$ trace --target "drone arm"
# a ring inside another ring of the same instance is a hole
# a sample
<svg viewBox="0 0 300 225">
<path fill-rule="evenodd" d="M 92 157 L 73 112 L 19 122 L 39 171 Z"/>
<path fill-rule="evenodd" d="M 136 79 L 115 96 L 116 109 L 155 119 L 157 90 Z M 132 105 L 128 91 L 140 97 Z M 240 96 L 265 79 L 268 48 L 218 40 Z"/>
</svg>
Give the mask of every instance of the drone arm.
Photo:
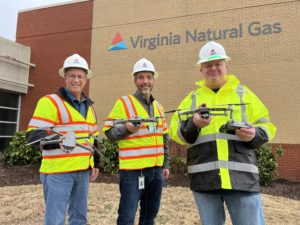
<svg viewBox="0 0 300 225">
<path fill-rule="evenodd" d="M 40 149 L 40 141 L 50 135 L 49 134 L 46 130 L 33 129 L 35 130 L 26 131 L 26 136 L 28 143 L 32 143 L 32 146 L 37 149 Z M 57 143 L 47 144 L 43 146 L 44 150 L 49 150 L 59 148 L 59 144 Z M 53 136 L 53 138 L 49 140 L 59 140 L 59 135 L 55 135 L 57 136 Z"/>
</svg>

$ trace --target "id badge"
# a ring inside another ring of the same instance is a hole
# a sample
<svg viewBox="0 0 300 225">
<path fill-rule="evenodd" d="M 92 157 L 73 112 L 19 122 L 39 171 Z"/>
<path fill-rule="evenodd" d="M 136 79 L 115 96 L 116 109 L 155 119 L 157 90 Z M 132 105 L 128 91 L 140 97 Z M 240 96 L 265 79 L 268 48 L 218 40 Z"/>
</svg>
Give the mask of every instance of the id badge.
<svg viewBox="0 0 300 225">
<path fill-rule="evenodd" d="M 138 179 L 138 189 L 141 190 L 145 188 L 145 177 L 143 176 L 139 176 Z"/>
<path fill-rule="evenodd" d="M 155 127 L 153 123 L 148 123 L 149 134 L 150 133 L 155 133 Z"/>
</svg>

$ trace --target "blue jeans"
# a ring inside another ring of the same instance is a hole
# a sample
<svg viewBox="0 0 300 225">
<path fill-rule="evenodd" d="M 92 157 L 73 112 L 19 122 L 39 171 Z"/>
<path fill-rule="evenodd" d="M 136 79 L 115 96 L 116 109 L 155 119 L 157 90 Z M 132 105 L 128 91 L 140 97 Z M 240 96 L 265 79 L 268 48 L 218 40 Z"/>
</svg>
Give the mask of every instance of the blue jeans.
<svg viewBox="0 0 300 225">
<path fill-rule="evenodd" d="M 224 202 L 225 202 L 229 212 L 233 225 L 265 225 L 261 199 L 260 193 L 254 192 L 227 191 L 226 191 L 217 191 L 213 192 L 193 192 L 195 200 L 199 213 L 201 219 L 202 225 L 222 225 L 225 223 L 225 219 Z"/>
<path fill-rule="evenodd" d="M 86 225 L 87 221 L 87 200 L 89 185 L 89 179 L 90 171 L 79 171 L 75 172 L 55 174 L 40 174 L 40 178 L 43 185 L 44 198 L 45 202 L 45 206 L 44 225 L 65 225 L 66 210 L 68 209 L 68 213 L 69 217 L 68 222 L 69 225 Z"/>
<path fill-rule="evenodd" d="M 121 194 L 119 206 L 118 213 L 117 225 L 133 225 L 139 201 L 140 201 L 140 210 L 139 225 L 153 225 L 157 214 L 159 210 L 162 190 L 163 184 L 163 177 L 162 168 L 155 167 L 153 168 L 148 168 L 141 170 L 120 170 L 119 175 L 120 173 L 120 194 Z M 138 180 L 140 175 L 144 176 L 145 182 L 145 188 L 140 190 L 139 191 L 138 184 Z"/>
</svg>

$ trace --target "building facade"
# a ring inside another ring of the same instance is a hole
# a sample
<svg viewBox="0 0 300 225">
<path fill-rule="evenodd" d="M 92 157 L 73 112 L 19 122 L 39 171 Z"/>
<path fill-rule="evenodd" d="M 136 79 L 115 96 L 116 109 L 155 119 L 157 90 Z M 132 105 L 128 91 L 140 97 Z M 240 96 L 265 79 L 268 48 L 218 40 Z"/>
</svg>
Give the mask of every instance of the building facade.
<svg viewBox="0 0 300 225">
<path fill-rule="evenodd" d="M 29 67 L 35 67 L 34 63 L 30 63 L 30 47 L 25 46 L 0 37 L 0 149 L 7 147 L 14 134 L 19 128 L 19 121 L 21 102 L 21 98 L 22 94 L 28 94 L 28 87 L 34 87 L 34 85 L 28 83 L 29 73 Z"/>
<path fill-rule="evenodd" d="M 300 143 L 298 136 L 300 129 L 300 106 L 298 102 L 300 81 L 296 67 L 300 60 L 300 38 L 298 34 L 300 25 L 300 2 L 284 0 L 224 1 L 196 1 L 186 0 L 144 1 L 130 0 L 126 1 L 106 0 L 96 1 L 74 1 L 70 3 L 23 11 L 19 13 L 17 33 L 17 42 L 31 47 L 31 58 L 37 67 L 30 69 L 29 83 L 34 84 L 22 98 L 20 122 L 20 129 L 24 131 L 33 112 L 37 100 L 43 95 L 53 92 L 63 84 L 57 73 L 67 55 L 78 53 L 85 57 L 90 63 L 94 74 L 86 91 L 96 103 L 95 108 L 98 114 L 99 128 L 103 125 L 101 121 L 106 117 L 118 97 L 134 92 L 135 88 L 130 75 L 133 64 L 143 56 L 152 61 L 160 75 L 154 87 L 154 94 L 164 106 L 166 110 L 175 109 L 186 94 L 197 87 L 193 84 L 201 78 L 199 68 L 195 66 L 200 48 L 206 41 L 214 40 L 224 45 L 228 54 L 232 59 L 228 65 L 228 71 L 235 75 L 261 98 L 270 111 L 271 120 L 276 124 L 278 130 L 273 144 L 282 146 L 285 152 L 283 157 L 279 160 L 280 177 L 300 182 L 300 159 L 299 155 Z"/>
</svg>

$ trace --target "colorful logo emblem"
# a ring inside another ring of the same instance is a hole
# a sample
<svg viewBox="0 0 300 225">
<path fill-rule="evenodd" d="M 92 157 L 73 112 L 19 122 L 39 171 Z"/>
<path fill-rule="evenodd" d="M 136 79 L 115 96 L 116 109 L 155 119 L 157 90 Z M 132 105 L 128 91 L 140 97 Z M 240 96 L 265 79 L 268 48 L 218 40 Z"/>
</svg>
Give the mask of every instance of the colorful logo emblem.
<svg viewBox="0 0 300 225">
<path fill-rule="evenodd" d="M 216 53 L 214 49 L 212 49 L 210 53 L 210 55 L 215 55 Z"/>
<path fill-rule="evenodd" d="M 121 35 L 118 33 L 117 33 L 111 44 L 108 49 L 108 51 L 119 50 L 129 49 L 128 48 L 126 44 L 124 40 L 123 42 Z"/>
</svg>

